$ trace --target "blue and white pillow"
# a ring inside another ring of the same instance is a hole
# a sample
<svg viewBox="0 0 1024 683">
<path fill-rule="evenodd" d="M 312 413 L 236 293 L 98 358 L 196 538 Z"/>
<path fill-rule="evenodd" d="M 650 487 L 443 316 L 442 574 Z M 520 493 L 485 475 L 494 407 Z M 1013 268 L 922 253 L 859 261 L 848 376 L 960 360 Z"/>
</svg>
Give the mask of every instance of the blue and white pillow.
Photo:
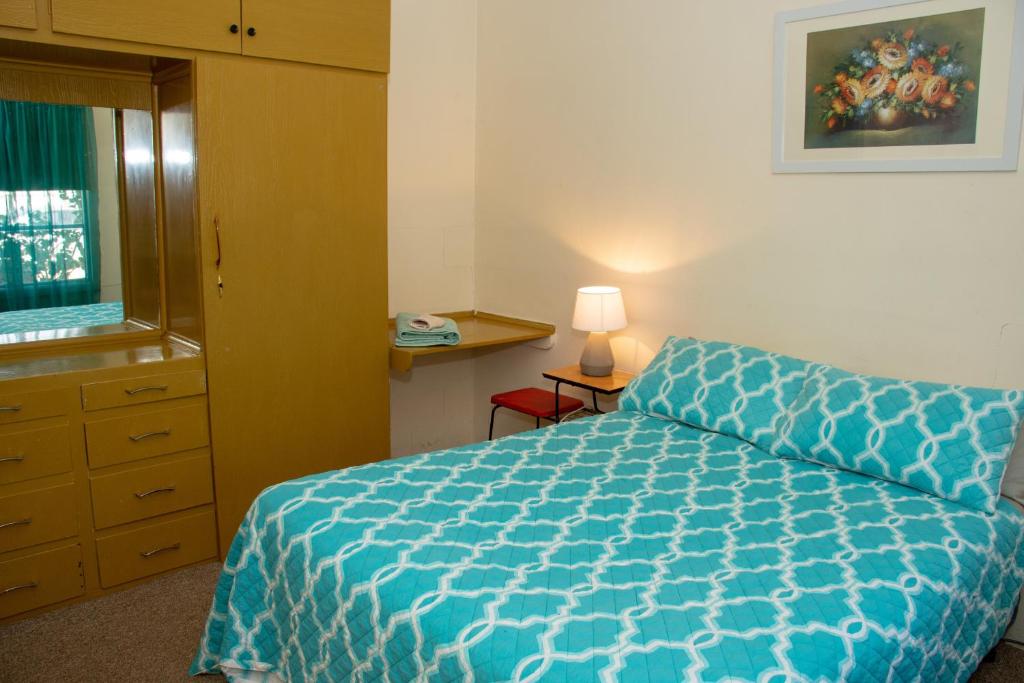
<svg viewBox="0 0 1024 683">
<path fill-rule="evenodd" d="M 767 450 L 773 442 L 778 423 L 785 417 L 787 408 L 800 393 L 810 362 L 746 346 L 716 341 L 702 341 L 689 338 L 669 337 L 657 355 L 642 373 L 632 380 L 620 398 L 619 408 L 679 421 L 695 427 L 737 437 Z"/>
<path fill-rule="evenodd" d="M 770 450 L 777 455 L 806 460 L 893 481 L 988 513 L 994 512 L 1000 493 L 1000 484 L 1024 414 L 1024 392 L 890 379 L 856 374 L 826 365 L 813 366 L 801 391 L 778 428 L 778 438 Z"/>
</svg>

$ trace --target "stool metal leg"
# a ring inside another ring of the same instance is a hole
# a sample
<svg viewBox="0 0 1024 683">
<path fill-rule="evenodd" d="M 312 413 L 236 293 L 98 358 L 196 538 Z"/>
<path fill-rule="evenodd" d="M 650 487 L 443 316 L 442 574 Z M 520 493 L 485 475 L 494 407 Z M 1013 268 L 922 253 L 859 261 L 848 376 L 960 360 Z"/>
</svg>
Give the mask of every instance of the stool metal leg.
<svg viewBox="0 0 1024 683">
<path fill-rule="evenodd" d="M 539 429 L 540 427 L 540 423 L 541 419 L 538 415 L 538 417 L 536 417 L 536 428 Z"/>
<path fill-rule="evenodd" d="M 555 384 L 555 414 L 553 422 L 557 424 L 561 421 L 560 408 L 560 387 L 561 381 L 556 379 Z"/>
<path fill-rule="evenodd" d="M 494 418 L 496 410 L 501 406 L 494 405 L 491 412 L 490 419 L 488 441 L 493 439 Z"/>
</svg>

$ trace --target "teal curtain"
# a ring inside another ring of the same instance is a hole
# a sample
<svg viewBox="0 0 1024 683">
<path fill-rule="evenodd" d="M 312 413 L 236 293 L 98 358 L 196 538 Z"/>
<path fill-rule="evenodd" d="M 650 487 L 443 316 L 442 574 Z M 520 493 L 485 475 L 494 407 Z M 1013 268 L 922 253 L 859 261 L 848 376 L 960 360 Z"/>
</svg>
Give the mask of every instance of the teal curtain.
<svg viewBox="0 0 1024 683">
<path fill-rule="evenodd" d="M 88 107 L 5 101 L 0 101 L 0 266 L 0 311 L 4 311 L 97 303 L 100 295 L 100 265 L 96 142 L 92 110 Z"/>
</svg>

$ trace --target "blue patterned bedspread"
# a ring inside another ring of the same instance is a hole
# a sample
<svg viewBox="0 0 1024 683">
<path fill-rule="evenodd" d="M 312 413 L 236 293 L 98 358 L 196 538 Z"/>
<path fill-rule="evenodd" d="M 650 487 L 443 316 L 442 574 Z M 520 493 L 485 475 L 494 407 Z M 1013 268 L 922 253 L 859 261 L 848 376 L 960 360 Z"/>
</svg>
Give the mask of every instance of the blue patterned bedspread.
<svg viewBox="0 0 1024 683">
<path fill-rule="evenodd" d="M 1024 577 L 1024 516 L 1004 500 L 993 517 L 899 485 L 805 462 L 779 459 L 736 439 L 629 412 L 619 412 L 451 450 L 398 459 L 292 481 L 268 489 L 255 501 L 230 550 L 192 673 L 221 668 L 273 672 L 290 681 L 591 681 L 747 680 L 768 681 L 964 681 L 1003 633 Z"/>
<path fill-rule="evenodd" d="M 8 334 L 105 325 L 120 324 L 124 319 L 124 315 L 122 301 L 104 303 L 0 312 L 0 334 Z"/>
</svg>

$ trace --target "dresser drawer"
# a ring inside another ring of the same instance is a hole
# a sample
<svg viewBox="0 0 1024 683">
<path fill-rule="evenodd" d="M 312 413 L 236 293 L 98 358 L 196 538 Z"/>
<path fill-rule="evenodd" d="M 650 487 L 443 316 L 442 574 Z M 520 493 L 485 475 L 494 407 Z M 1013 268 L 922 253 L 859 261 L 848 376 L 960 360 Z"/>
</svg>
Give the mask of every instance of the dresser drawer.
<svg viewBox="0 0 1024 683">
<path fill-rule="evenodd" d="M 200 448 L 208 444 L 208 418 L 205 402 L 198 402 L 189 405 L 105 419 L 86 423 L 86 438 L 89 466 L 96 468 L 143 459 L 159 455 Z"/>
<path fill-rule="evenodd" d="M 211 509 L 166 522 L 154 523 L 132 531 L 116 533 L 96 539 L 101 585 L 105 588 L 213 557 L 217 554 L 214 513 Z"/>
<path fill-rule="evenodd" d="M 79 545 L 75 545 L 0 563 L 0 619 L 84 594 L 84 583 L 81 567 L 81 551 Z"/>
<path fill-rule="evenodd" d="M 91 480 L 94 522 L 97 529 L 105 528 L 210 503 L 213 499 L 211 465 L 208 451 L 203 450 L 197 455 L 174 461 L 112 474 L 95 476 Z"/>
<path fill-rule="evenodd" d="M 75 487 L 73 483 L 44 489 L 0 497 L 0 553 L 73 536 L 77 533 L 77 521 Z"/>
<path fill-rule="evenodd" d="M 203 370 L 92 383 L 82 385 L 82 405 L 85 411 L 140 404 L 169 399 L 206 394 L 206 376 Z"/>
<path fill-rule="evenodd" d="M 49 417 L 60 416 L 67 414 L 68 399 L 68 389 L 37 392 L 0 395 L 0 425 Z"/>
<path fill-rule="evenodd" d="M 9 429 L 0 428 L 0 485 L 63 473 L 71 470 L 69 426 L 65 425 L 36 429 L 13 428 Z"/>
</svg>

